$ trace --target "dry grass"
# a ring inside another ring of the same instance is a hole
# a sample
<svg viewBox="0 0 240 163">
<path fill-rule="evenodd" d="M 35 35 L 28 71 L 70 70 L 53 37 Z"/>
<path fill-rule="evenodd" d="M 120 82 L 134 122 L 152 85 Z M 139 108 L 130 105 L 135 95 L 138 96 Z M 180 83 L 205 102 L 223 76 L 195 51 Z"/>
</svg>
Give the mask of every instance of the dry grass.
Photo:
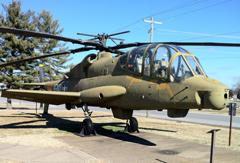
<svg viewBox="0 0 240 163">
<path fill-rule="evenodd" d="M 3 163 L 24 163 L 22 162 L 16 161 L 5 159 L 1 159 L 0 157 L 0 162 Z"/>
<path fill-rule="evenodd" d="M 208 109 L 204 109 L 200 111 L 196 109 L 197 110 L 193 109 L 195 110 L 191 110 L 188 112 L 199 113 L 214 114 L 225 115 L 229 115 L 229 108 L 227 107 L 223 108 L 225 109 L 219 110 L 214 110 Z M 240 108 L 237 108 L 236 111 L 236 115 L 240 115 Z M 239 101 L 235 102 L 240 106 L 240 102 Z"/>
<path fill-rule="evenodd" d="M 75 148 L 54 138 L 57 136 L 73 135 L 80 132 L 81 124 L 84 118 L 82 110 L 74 110 L 70 111 L 60 110 L 50 110 L 50 114 L 55 115 L 53 116 L 42 117 L 42 115 L 36 115 L 34 110 L 19 109 L 17 110 L 0 110 L 0 142 L 5 142 L 24 145 L 48 148 L 55 148 L 64 149 Z M 139 130 L 143 132 L 148 132 L 193 142 L 210 145 L 211 141 L 211 134 L 207 134 L 207 132 L 213 129 L 222 129 L 217 133 L 216 142 L 216 146 L 240 151 L 240 143 L 239 139 L 240 133 L 240 129 L 232 129 L 232 146 L 228 147 L 228 141 L 229 129 L 222 127 L 216 127 L 205 125 L 165 120 L 153 118 L 137 117 L 139 124 Z M 111 113 L 94 112 L 92 119 L 95 125 L 96 130 L 101 134 L 101 132 L 109 132 L 123 130 L 125 125 L 125 121 L 113 118 Z"/>
<path fill-rule="evenodd" d="M 229 115 L 229 108 L 225 108 L 221 110 L 214 110 L 208 109 L 204 109 L 200 111 L 196 109 L 189 110 L 189 112 L 195 113 L 199 113 L 212 114 L 225 115 Z M 237 109 L 236 110 L 236 115 L 238 115 L 239 117 L 240 113 L 240 108 L 239 108 Z"/>
<path fill-rule="evenodd" d="M 240 152 L 240 140 L 239 142 L 240 130 L 238 129 L 233 129 L 232 132 L 231 144 L 233 144 L 229 147 L 228 145 L 229 141 L 229 129 L 224 127 L 220 127 L 204 125 L 198 124 L 175 121 L 162 120 L 151 118 L 147 119 L 147 118 L 142 117 L 138 119 L 140 120 L 138 121 L 145 121 L 145 123 L 138 122 L 140 123 L 140 128 L 142 127 L 141 131 L 144 131 L 153 133 L 167 136 L 175 138 L 202 144 L 210 145 L 211 143 L 211 134 L 207 134 L 207 132 L 213 129 L 222 129 L 216 133 L 216 141 L 215 145 L 218 147 L 223 147 L 228 149 L 239 150 Z M 146 126 L 152 126 L 150 127 L 146 128 L 148 127 Z"/>
<path fill-rule="evenodd" d="M 59 141 L 53 138 L 56 136 L 62 136 L 72 134 L 74 133 L 63 131 L 65 130 L 60 130 L 53 125 L 52 124 L 50 120 L 49 121 L 39 115 L 35 115 L 35 111 L 31 110 L 0 110 L 0 141 L 3 142 L 7 142 L 17 144 L 35 146 L 39 147 L 52 148 L 56 148 L 67 149 L 72 148 L 72 147 Z M 59 122 L 55 121 L 54 124 Z"/>
</svg>

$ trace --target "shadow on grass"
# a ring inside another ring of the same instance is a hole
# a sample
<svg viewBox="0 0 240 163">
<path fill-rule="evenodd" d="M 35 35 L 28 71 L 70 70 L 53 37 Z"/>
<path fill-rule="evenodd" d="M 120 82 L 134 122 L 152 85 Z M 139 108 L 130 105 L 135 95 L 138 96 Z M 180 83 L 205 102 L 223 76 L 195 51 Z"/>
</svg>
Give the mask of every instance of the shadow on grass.
<svg viewBox="0 0 240 163">
<path fill-rule="evenodd" d="M 20 108 L 18 107 L 12 107 L 12 109 L 6 109 L 6 107 L 2 108 L 4 107 L 0 107 L 0 110 L 37 110 L 35 108 L 31 108 L 27 107 L 29 108 L 25 107 Z"/>
<path fill-rule="evenodd" d="M 166 130 L 159 129 L 153 128 L 149 128 L 139 127 L 139 129 L 142 129 L 151 131 L 151 130 L 165 132 L 169 132 L 176 133 L 178 131 Z"/>
<path fill-rule="evenodd" d="M 35 116 L 31 118 L 38 118 L 37 120 L 33 120 L 14 123 L 12 123 L 4 125 L 0 125 L 0 129 L 10 129 L 33 128 L 31 129 L 38 128 L 56 128 L 60 130 L 65 131 L 72 133 L 77 134 L 81 131 L 82 126 L 82 122 L 74 121 L 66 119 L 64 118 L 85 118 L 83 117 L 57 117 L 51 114 L 44 114 L 41 116 L 38 114 L 29 113 L 25 113 L 25 116 L 23 112 L 18 116 L 10 116 L 8 117 L 25 118 L 30 118 L 26 116 L 27 115 Z M 125 124 L 126 123 L 94 123 L 95 130 L 96 130 L 98 134 L 111 138 L 124 141 L 130 142 L 147 146 L 156 146 L 156 144 L 149 141 L 145 139 L 140 137 L 141 135 L 136 134 L 132 134 L 121 132 L 115 132 L 111 129 L 117 129 L 117 131 L 122 130 L 124 130 Z M 35 125 L 31 123 L 34 123 L 39 122 L 42 121 L 46 121 L 46 125 Z M 163 130 L 159 129 L 154 129 L 156 130 L 166 132 L 177 132 L 175 131 Z M 108 117 L 112 115 L 105 115 L 103 116 L 95 116 L 96 117 Z M 152 128 L 148 129 L 149 128 L 143 128 L 141 129 L 153 130 Z M 94 115 L 92 118 L 94 122 L 94 120 Z"/>
</svg>

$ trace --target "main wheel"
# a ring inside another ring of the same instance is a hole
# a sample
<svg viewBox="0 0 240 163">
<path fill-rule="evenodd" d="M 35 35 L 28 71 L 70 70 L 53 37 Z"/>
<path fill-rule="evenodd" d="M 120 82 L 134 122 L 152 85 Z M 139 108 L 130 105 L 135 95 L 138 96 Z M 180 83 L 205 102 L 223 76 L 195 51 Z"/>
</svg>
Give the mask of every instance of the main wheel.
<svg viewBox="0 0 240 163">
<path fill-rule="evenodd" d="M 92 119 L 84 119 L 83 124 L 82 122 L 82 127 L 85 129 L 86 133 L 84 134 L 88 135 L 92 134 L 94 130 L 93 124 L 91 120 Z"/>
<path fill-rule="evenodd" d="M 133 116 L 130 120 L 130 128 L 132 132 L 134 132 L 138 130 L 138 122 L 136 118 L 134 117 Z"/>
<path fill-rule="evenodd" d="M 65 106 L 67 110 L 71 110 L 71 104 L 70 103 L 66 103 Z"/>
</svg>

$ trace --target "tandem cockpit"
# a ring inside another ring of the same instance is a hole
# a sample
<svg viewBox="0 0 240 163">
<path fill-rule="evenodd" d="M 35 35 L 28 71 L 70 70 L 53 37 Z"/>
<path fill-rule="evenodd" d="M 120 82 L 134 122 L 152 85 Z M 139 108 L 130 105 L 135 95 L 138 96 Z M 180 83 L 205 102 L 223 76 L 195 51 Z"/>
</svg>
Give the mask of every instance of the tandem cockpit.
<svg viewBox="0 0 240 163">
<path fill-rule="evenodd" d="M 199 75 L 206 76 L 206 75 L 197 57 L 185 49 L 181 47 L 175 45 L 159 44 L 152 44 L 148 45 L 144 45 L 130 50 L 120 57 L 120 64 L 123 69 L 131 73 L 137 74 L 143 76 L 148 76 L 154 78 L 159 78 L 166 81 L 181 83 L 187 79 L 191 77 Z"/>
</svg>

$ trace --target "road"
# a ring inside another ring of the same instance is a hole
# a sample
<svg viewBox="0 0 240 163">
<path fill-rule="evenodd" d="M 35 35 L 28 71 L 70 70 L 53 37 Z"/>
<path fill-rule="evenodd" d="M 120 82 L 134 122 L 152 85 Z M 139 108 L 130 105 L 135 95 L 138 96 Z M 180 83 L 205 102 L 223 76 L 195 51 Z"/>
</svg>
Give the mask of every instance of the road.
<svg viewBox="0 0 240 163">
<path fill-rule="evenodd" d="M 169 118 L 166 111 L 158 112 L 160 111 L 150 111 L 150 117 L 159 118 L 163 119 L 180 121 L 197 123 L 204 124 L 219 126 L 222 126 L 229 127 L 230 123 L 230 116 L 224 115 L 207 114 L 203 113 L 188 113 L 188 115 L 184 118 Z M 240 116 L 234 116 L 233 118 L 233 122 L 232 126 L 235 128 L 240 128 Z M 137 115 L 146 116 L 146 111 L 135 111 L 134 114 Z"/>
<path fill-rule="evenodd" d="M 169 118 L 166 111 L 160 111 L 150 110 L 149 113 L 150 117 L 164 119 L 170 120 L 181 121 L 187 122 L 204 124 L 211 125 L 220 126 L 229 127 L 230 123 L 230 116 L 226 115 L 204 114 L 206 113 L 188 113 L 188 115 L 184 118 Z M 240 116 L 238 115 L 233 117 L 233 122 L 232 126 L 235 128 L 240 128 Z M 112 111 L 104 108 L 94 107 L 89 107 L 90 110 L 95 111 L 110 112 Z M 53 105 L 50 105 L 50 110 L 63 110 L 65 109 L 65 105 L 61 105 L 57 106 Z M 134 111 L 133 115 L 146 116 L 146 110 L 143 110 L 139 111 Z M 29 104 L 36 105 L 36 103 L 32 102 L 25 101 L 21 101 L 22 104 Z M 20 104 L 20 101 L 18 100 L 12 100 L 12 103 L 15 104 Z M 6 98 L 0 98 L 0 103 L 6 102 Z M 38 106 L 39 108 L 39 103 Z"/>
</svg>

